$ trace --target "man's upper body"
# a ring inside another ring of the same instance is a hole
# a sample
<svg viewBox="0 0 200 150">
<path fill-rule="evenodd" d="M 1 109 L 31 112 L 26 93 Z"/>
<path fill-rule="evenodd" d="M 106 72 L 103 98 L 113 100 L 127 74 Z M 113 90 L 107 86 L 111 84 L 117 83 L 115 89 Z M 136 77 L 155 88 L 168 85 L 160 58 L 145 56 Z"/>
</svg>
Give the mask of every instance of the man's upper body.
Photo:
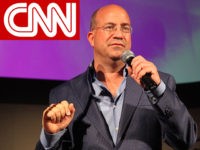
<svg viewBox="0 0 200 150">
<path fill-rule="evenodd" d="M 196 125 L 183 103 L 180 101 L 175 92 L 175 83 L 173 77 L 163 73 L 160 73 L 161 79 L 165 83 L 166 87 L 164 94 L 159 98 L 157 103 L 153 104 L 148 97 L 147 93 L 128 75 L 126 79 L 126 87 L 124 90 L 124 97 L 116 143 L 114 143 L 111 134 L 109 130 L 109 126 L 106 121 L 103 112 L 98 109 L 98 100 L 95 96 L 95 91 L 92 84 L 93 83 L 91 69 L 89 68 L 85 73 L 57 87 L 51 91 L 50 98 L 50 103 L 58 103 L 65 99 L 69 100 L 69 103 L 73 103 L 76 109 L 76 112 L 72 121 L 67 128 L 57 134 L 49 134 L 43 130 L 41 137 L 41 142 L 38 143 L 37 150 L 42 150 L 43 148 L 42 144 L 49 148 L 62 150 L 69 149 L 85 150 L 92 149 L 110 150 L 114 149 L 125 150 L 160 150 L 162 146 L 161 144 L 163 140 L 174 148 L 182 150 L 187 149 L 196 141 Z"/>
<path fill-rule="evenodd" d="M 44 110 L 42 122 L 43 128 L 40 140 L 36 149 L 43 149 L 44 146 L 47 149 L 88 149 L 99 149 L 103 150 L 118 149 L 124 150 L 133 149 L 137 150 L 144 149 L 146 150 L 151 149 L 161 149 L 161 145 L 162 137 L 169 144 L 177 149 L 186 149 L 196 141 L 196 125 L 185 106 L 179 99 L 175 91 L 175 82 L 172 76 L 159 72 L 154 64 L 141 56 L 136 56 L 131 62 L 131 67 L 128 67 L 126 72 L 124 61 L 123 63 L 121 59 L 122 53 L 126 50 L 131 49 L 131 33 L 132 31 L 131 22 L 128 14 L 121 6 L 111 4 L 103 7 L 97 10 L 92 16 L 90 28 L 88 35 L 88 40 L 94 51 L 93 71 L 89 70 L 79 76 L 54 89 L 51 93 L 50 100 L 51 105 Z M 157 86 L 156 95 L 148 91 L 144 91 L 141 79 L 146 73 L 151 74 L 151 78 Z"/>
</svg>

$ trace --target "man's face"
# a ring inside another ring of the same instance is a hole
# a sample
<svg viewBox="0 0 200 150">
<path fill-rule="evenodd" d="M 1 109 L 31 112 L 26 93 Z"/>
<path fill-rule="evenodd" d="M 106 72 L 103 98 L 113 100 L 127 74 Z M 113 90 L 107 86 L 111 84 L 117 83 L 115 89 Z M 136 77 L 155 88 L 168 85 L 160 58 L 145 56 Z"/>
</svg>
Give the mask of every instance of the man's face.
<svg viewBox="0 0 200 150">
<path fill-rule="evenodd" d="M 91 33 L 88 34 L 88 38 L 92 47 L 94 48 L 94 59 L 98 58 L 99 59 L 108 59 L 117 60 L 121 59 L 121 56 L 124 50 L 130 50 L 131 46 L 131 31 L 130 20 L 128 15 L 124 10 L 119 7 L 114 6 L 110 6 L 106 8 L 104 8 L 97 13 L 96 18 L 96 25 Z"/>
</svg>

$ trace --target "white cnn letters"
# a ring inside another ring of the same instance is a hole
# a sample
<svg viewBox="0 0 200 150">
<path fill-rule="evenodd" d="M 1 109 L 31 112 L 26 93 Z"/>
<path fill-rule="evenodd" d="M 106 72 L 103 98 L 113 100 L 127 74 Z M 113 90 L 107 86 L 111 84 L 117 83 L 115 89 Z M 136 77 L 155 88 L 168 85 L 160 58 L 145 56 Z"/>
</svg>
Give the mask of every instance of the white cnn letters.
<svg viewBox="0 0 200 150">
<path fill-rule="evenodd" d="M 6 11 L 4 15 L 4 24 L 8 32 L 13 35 L 19 37 L 33 37 L 37 35 L 38 33 L 38 26 L 40 26 L 47 37 L 54 37 L 57 33 L 57 26 L 59 26 L 66 37 L 73 37 L 76 33 L 76 3 L 66 3 L 66 14 L 65 16 L 59 6 L 55 3 L 50 3 L 47 8 L 47 14 L 46 16 L 40 6 L 36 3 L 31 3 L 31 4 L 27 6 L 27 3 L 17 3 L 12 5 L 6 10 Z M 15 24 L 14 20 L 16 15 L 22 13 L 28 13 L 27 16 L 28 16 L 27 20 L 28 25 L 26 26 L 19 26 Z"/>
</svg>

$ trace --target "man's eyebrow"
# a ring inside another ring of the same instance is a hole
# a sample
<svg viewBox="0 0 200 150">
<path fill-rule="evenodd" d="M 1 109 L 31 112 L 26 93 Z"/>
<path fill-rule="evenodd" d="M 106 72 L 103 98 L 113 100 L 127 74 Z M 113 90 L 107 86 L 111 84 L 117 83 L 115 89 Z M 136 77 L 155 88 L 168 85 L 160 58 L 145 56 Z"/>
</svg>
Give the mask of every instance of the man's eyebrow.
<svg viewBox="0 0 200 150">
<path fill-rule="evenodd" d="M 122 23 L 121 26 L 128 26 L 126 25 L 131 26 L 130 23 Z"/>
<path fill-rule="evenodd" d="M 116 27 L 117 24 L 112 22 L 108 22 L 103 25 L 115 25 Z M 120 26 L 131 26 L 130 23 L 121 23 Z"/>
<path fill-rule="evenodd" d="M 112 22 L 107 22 L 109 23 L 105 23 L 105 25 L 116 25 L 116 24 Z"/>
</svg>

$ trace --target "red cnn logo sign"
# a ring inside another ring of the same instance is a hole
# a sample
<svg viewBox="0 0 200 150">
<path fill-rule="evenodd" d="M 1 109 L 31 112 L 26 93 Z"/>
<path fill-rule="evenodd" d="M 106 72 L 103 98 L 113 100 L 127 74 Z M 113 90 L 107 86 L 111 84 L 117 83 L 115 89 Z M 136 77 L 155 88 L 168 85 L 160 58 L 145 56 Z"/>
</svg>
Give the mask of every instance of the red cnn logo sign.
<svg viewBox="0 0 200 150">
<path fill-rule="evenodd" d="M 7 0 L 2 2 L 0 12 L 0 19 L 1 17 L 0 26 L 0 39 L 8 40 L 13 39 L 13 40 L 28 39 L 32 40 L 37 39 L 44 39 L 75 40 L 79 39 L 80 31 L 79 27 L 80 21 L 79 17 L 80 11 L 80 4 L 79 0 L 53 0 L 55 1 L 47 0 L 44 1 L 38 0 L 33 1 L 29 0 L 22 1 L 16 0 Z"/>
</svg>

